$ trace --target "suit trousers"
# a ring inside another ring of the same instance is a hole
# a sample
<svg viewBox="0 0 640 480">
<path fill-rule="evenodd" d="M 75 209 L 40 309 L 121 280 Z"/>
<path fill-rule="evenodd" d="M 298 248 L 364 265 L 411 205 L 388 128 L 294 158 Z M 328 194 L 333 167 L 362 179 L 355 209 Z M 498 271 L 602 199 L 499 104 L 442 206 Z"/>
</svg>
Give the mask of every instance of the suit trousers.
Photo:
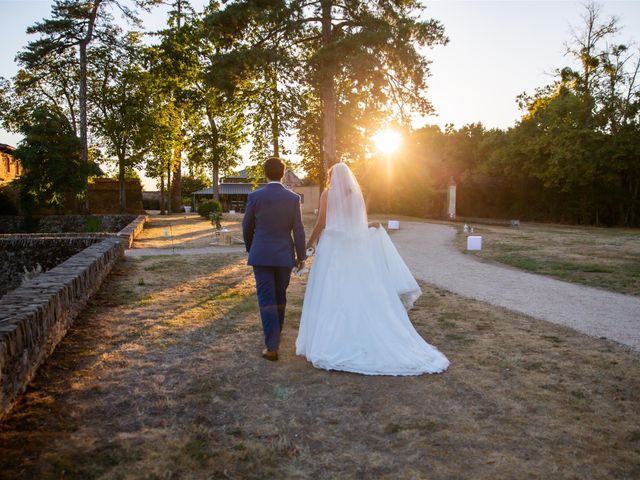
<svg viewBox="0 0 640 480">
<path fill-rule="evenodd" d="M 280 336 L 284 322 L 286 303 L 286 291 L 289 285 L 292 267 L 283 267 L 253 266 L 254 273 L 256 284 L 259 308 L 265 339 L 265 345 L 269 351 L 277 351 L 279 346 Z"/>
</svg>

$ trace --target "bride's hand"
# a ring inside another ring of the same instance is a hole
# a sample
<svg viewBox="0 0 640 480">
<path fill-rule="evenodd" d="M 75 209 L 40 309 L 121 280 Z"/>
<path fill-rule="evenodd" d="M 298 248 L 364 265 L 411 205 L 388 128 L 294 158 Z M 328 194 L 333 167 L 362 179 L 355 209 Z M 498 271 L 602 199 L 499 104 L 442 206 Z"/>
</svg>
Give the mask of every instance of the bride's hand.
<svg viewBox="0 0 640 480">
<path fill-rule="evenodd" d="M 380 222 L 369 222 L 368 227 L 371 228 L 380 228 L 381 224 Z"/>
</svg>

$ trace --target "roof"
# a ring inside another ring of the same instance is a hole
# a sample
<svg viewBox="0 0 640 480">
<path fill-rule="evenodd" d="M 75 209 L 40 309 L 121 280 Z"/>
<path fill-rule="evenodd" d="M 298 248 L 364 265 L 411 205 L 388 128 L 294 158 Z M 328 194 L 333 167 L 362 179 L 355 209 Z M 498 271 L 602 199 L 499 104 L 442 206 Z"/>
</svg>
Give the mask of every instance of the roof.
<svg viewBox="0 0 640 480">
<path fill-rule="evenodd" d="M 7 144 L 0 143 L 0 151 L 7 153 L 13 153 L 13 152 L 15 149 L 16 148 L 12 146 Z"/>
<path fill-rule="evenodd" d="M 246 169 L 240 171 L 227 176 L 222 179 L 221 184 L 228 183 L 247 183 L 254 178 L 249 178 Z M 286 169 L 283 178 L 282 183 L 289 186 L 298 186 L 302 185 L 302 182 L 299 178 L 294 172 L 289 169 Z"/>
<path fill-rule="evenodd" d="M 298 186 L 302 185 L 302 182 L 293 171 L 287 169 L 285 172 L 282 183 L 286 185 L 294 186 Z"/>
<path fill-rule="evenodd" d="M 220 183 L 219 188 L 220 194 L 226 195 L 235 194 L 248 194 L 254 190 L 253 184 L 249 183 Z M 213 195 L 213 189 L 211 187 L 203 189 L 193 192 L 193 195 Z M 261 188 L 265 184 L 258 184 L 257 189 Z"/>
<path fill-rule="evenodd" d="M 247 175 L 247 171 L 248 170 L 244 169 L 236 173 L 235 172 L 227 176 L 223 177 L 221 183 L 246 183 L 250 180 Z"/>
</svg>

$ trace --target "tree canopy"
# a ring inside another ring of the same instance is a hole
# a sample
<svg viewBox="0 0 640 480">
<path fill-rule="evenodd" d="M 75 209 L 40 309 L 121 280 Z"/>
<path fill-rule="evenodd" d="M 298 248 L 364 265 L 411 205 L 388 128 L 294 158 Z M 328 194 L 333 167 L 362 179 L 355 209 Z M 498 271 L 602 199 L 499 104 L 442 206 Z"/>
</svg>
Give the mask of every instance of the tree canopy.
<svg viewBox="0 0 640 480">
<path fill-rule="evenodd" d="M 248 156 L 255 170 L 268 155 L 297 155 L 301 163 L 289 166 L 305 172 L 308 180 L 323 185 L 327 168 L 337 161 L 348 161 L 359 175 L 371 209 L 423 215 L 439 215 L 443 188 L 453 179 L 459 186 L 459 213 L 471 216 L 516 217 L 527 219 L 601 224 L 640 225 L 640 93 L 638 82 L 640 55 L 632 43 L 619 41 L 621 29 L 618 19 L 604 17 L 595 3 L 585 5 L 583 22 L 573 28 L 566 45 L 567 65 L 558 66 L 554 82 L 517 97 L 523 115 L 510 129 L 487 129 L 480 123 L 459 126 L 412 128 L 412 117 L 434 112 L 428 98 L 429 48 L 449 42 L 442 24 L 428 17 L 428 11 L 418 0 L 247 0 L 211 1 L 199 12 L 186 0 L 54 0 L 51 18 L 35 24 L 28 31 L 36 36 L 17 56 L 21 69 L 13 79 L 0 79 L 0 115 L 4 127 L 13 131 L 25 131 L 25 125 L 51 125 L 54 120 L 66 134 L 80 138 L 80 158 L 89 167 L 91 158 L 118 167 L 121 206 L 125 205 L 124 178 L 134 168 L 143 168 L 167 194 L 162 210 L 177 211 L 181 208 L 183 171 L 193 178 L 207 178 L 217 198 L 219 178 L 236 169 Z M 403 135 L 406 147 L 389 168 L 390 159 L 371 150 L 372 134 L 390 125 Z M 145 33 L 137 17 L 141 9 L 169 5 L 165 29 Z M 128 20 L 124 30 L 113 19 L 117 12 Z M 60 195 L 47 192 L 42 198 L 56 202 Z M 80 179 L 91 173 L 87 166 Z"/>
</svg>

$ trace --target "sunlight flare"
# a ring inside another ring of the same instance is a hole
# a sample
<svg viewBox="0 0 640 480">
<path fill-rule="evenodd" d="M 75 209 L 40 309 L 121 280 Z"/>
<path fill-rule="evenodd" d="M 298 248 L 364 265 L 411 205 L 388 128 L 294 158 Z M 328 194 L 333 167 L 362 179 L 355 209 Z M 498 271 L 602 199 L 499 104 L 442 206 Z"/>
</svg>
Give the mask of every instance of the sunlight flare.
<svg viewBox="0 0 640 480">
<path fill-rule="evenodd" d="M 377 132 L 372 138 L 373 141 L 377 149 L 381 152 L 386 154 L 390 154 L 397 150 L 402 142 L 402 138 L 400 133 L 394 130 L 387 129 Z"/>
</svg>

